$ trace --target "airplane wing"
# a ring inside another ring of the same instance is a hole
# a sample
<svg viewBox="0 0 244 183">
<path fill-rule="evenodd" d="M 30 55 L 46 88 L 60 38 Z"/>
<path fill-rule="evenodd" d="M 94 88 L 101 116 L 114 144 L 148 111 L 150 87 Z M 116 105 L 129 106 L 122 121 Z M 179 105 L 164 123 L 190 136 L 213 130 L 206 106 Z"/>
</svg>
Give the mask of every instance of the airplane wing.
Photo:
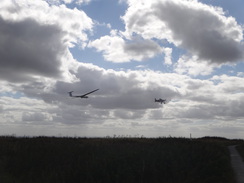
<svg viewBox="0 0 244 183">
<path fill-rule="evenodd" d="M 88 95 L 100 89 L 95 89 L 97 90 L 94 90 L 83 95 L 79 96 L 76 97 L 81 97 L 81 98 L 86 96 L 87 95 Z"/>
</svg>

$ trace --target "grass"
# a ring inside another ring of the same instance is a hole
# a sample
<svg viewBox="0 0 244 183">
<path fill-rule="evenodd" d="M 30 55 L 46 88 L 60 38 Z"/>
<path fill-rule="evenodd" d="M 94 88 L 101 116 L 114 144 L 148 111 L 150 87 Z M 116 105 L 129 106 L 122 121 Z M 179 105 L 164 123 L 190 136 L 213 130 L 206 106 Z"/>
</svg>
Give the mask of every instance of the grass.
<svg viewBox="0 0 244 183">
<path fill-rule="evenodd" d="M 71 182 L 80 183 L 163 183 L 234 183 L 233 173 L 231 168 L 228 150 L 226 145 L 233 143 L 232 141 L 226 139 L 210 138 L 195 139 L 175 138 L 66 138 L 44 137 L 28 138 L 4 137 L 0 137 L 0 180 L 4 183 L 69 183 Z"/>
</svg>

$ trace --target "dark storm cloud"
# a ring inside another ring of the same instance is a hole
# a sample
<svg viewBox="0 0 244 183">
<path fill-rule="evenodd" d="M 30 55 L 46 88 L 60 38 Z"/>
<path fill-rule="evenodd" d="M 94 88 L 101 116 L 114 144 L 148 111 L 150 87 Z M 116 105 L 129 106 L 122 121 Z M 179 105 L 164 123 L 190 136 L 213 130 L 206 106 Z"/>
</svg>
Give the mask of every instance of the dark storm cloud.
<svg viewBox="0 0 244 183">
<path fill-rule="evenodd" d="M 60 71 L 61 63 L 61 56 L 65 50 L 64 44 L 62 42 L 62 32 L 57 26 L 53 25 L 42 25 L 32 19 L 27 19 L 17 22 L 4 20 L 4 19 L 0 17 L 0 60 L 1 67 L 0 68 L 0 78 L 9 81 L 13 82 L 24 81 L 28 80 L 33 76 L 57 77 L 61 75 L 61 69 Z"/>
<path fill-rule="evenodd" d="M 227 18 L 223 16 L 218 15 L 217 10 L 213 11 L 211 7 L 204 6 L 201 4 L 195 4 L 195 6 L 191 6 L 186 3 L 175 3 L 178 1 L 165 1 L 162 3 L 156 3 L 153 7 L 156 16 L 165 23 L 168 28 L 172 31 L 172 36 L 175 41 L 179 41 L 179 46 L 183 47 L 192 53 L 196 55 L 201 59 L 210 61 L 214 63 L 220 63 L 233 62 L 238 61 L 243 58 L 243 52 L 242 47 L 239 41 L 237 41 L 242 34 L 237 24 L 233 18 Z"/>
</svg>

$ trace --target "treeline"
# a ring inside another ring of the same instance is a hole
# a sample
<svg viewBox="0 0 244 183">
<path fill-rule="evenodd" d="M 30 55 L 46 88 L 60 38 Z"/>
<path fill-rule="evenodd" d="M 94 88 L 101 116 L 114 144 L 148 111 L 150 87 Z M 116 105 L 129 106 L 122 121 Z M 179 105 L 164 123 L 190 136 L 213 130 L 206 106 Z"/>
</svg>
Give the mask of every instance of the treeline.
<svg viewBox="0 0 244 183">
<path fill-rule="evenodd" d="M 234 178 L 230 163 L 230 158 L 225 143 L 232 143 L 226 139 L 216 140 L 206 139 L 164 138 L 62 138 L 42 137 L 30 138 L 0 137 L 0 179 L 2 183 L 234 183 Z"/>
</svg>

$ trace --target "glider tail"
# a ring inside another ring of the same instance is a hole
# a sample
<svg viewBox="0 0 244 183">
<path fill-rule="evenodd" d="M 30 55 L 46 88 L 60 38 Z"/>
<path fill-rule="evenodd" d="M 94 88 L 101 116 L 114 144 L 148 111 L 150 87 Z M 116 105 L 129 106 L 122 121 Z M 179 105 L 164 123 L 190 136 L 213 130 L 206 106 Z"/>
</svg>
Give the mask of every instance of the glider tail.
<svg viewBox="0 0 244 183">
<path fill-rule="evenodd" d="M 69 91 L 71 92 L 68 92 L 70 97 L 72 97 L 72 92 L 74 91 Z"/>
</svg>

